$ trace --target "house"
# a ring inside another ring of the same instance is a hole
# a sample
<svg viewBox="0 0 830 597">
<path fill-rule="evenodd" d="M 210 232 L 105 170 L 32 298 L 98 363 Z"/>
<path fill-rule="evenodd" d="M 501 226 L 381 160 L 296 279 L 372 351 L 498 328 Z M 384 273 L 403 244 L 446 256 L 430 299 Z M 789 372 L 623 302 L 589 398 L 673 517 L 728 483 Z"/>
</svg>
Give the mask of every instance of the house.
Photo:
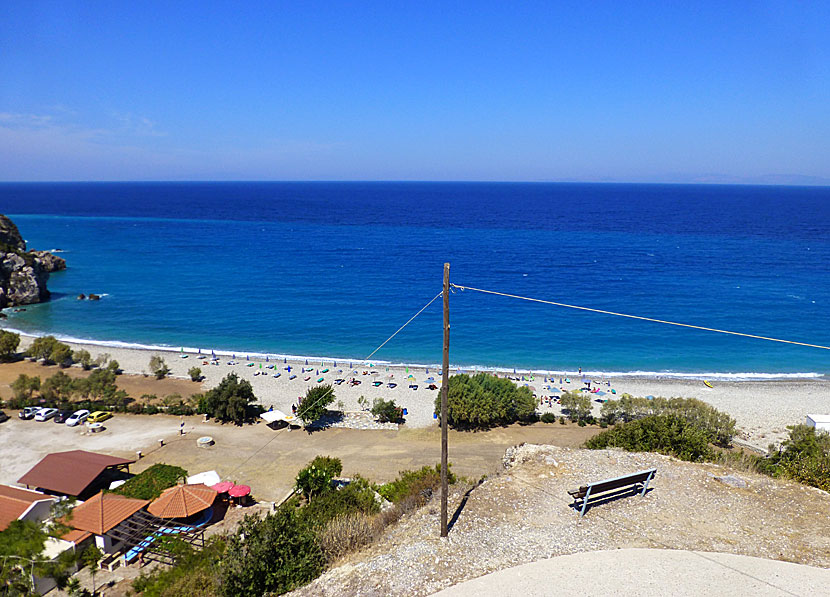
<svg viewBox="0 0 830 597">
<path fill-rule="evenodd" d="M 53 504 L 58 501 L 55 497 L 38 492 L 6 485 L 0 485 L 0 531 L 5 530 L 13 520 L 27 520 L 38 522 L 46 519 L 49 515 Z"/>
<path fill-rule="evenodd" d="M 87 537 L 94 535 L 96 546 L 106 554 L 115 553 L 123 547 L 122 543 L 118 538 L 111 536 L 109 532 L 123 522 L 130 518 L 150 503 L 149 501 L 130 498 L 113 493 L 106 493 L 102 491 L 97 494 L 72 510 L 71 517 L 63 521 L 76 530 L 77 536 L 68 537 L 64 535 L 64 539 L 71 540 L 76 543 L 81 542 Z"/>
<path fill-rule="evenodd" d="M 18 483 L 22 484 L 29 488 L 39 489 L 48 494 L 69 496 L 86 499 L 92 496 L 101 489 L 108 487 L 110 482 L 129 472 L 129 467 L 135 460 L 121 458 L 80 450 L 62 452 L 49 454 L 19 479 Z"/>
</svg>

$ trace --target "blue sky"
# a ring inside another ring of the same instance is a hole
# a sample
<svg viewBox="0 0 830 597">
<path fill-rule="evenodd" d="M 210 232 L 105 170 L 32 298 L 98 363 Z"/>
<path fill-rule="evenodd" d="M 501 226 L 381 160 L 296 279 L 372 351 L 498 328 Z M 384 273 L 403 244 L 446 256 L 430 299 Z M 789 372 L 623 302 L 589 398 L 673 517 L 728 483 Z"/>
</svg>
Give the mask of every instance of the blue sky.
<svg viewBox="0 0 830 597">
<path fill-rule="evenodd" d="M 255 8 L 239 2 L 48 2 L 8 0 L 0 4 L 0 180 L 530 180 L 682 182 L 830 182 L 830 2 L 284 2 L 271 2 Z"/>
</svg>

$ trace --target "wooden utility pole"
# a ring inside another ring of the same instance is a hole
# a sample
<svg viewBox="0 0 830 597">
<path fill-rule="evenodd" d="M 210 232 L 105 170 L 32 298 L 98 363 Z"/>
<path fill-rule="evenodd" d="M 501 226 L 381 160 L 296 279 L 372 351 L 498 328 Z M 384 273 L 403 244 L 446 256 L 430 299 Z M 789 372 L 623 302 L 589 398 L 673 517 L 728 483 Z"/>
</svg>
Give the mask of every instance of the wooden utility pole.
<svg viewBox="0 0 830 597">
<path fill-rule="evenodd" d="M 441 499 L 441 537 L 448 537 L 448 518 L 447 514 L 448 500 L 448 413 L 449 353 L 450 325 L 449 320 L 449 276 L 450 264 L 445 262 L 444 267 L 443 292 L 443 326 L 444 330 L 443 347 L 441 402 L 441 484 L 442 488 Z"/>
</svg>

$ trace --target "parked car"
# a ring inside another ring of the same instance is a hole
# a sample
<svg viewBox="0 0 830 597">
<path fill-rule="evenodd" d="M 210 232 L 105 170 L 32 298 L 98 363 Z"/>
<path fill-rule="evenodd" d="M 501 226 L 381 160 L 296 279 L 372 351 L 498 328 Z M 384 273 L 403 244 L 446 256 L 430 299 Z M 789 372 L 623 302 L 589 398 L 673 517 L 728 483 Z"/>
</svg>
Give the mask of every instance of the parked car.
<svg viewBox="0 0 830 597">
<path fill-rule="evenodd" d="M 33 419 L 35 415 L 42 408 L 35 406 L 27 406 L 22 409 L 18 414 L 19 418 L 25 420 Z"/>
<path fill-rule="evenodd" d="M 70 416 L 67 419 L 65 423 L 68 426 L 75 426 L 86 421 L 90 414 L 90 410 L 82 409 L 76 411 Z"/>
<path fill-rule="evenodd" d="M 9 417 L 5 412 L 1 411 L 0 412 L 0 423 L 4 422 L 9 419 Z"/>
<path fill-rule="evenodd" d="M 58 424 L 64 424 L 69 417 L 73 414 L 73 411 L 65 410 L 60 410 L 54 417 L 53 421 Z"/>
<path fill-rule="evenodd" d="M 58 413 L 58 409 L 54 408 L 47 408 L 49 407 L 40 409 L 35 415 L 34 418 L 35 421 L 40 421 L 42 422 L 54 417 Z"/>
<path fill-rule="evenodd" d="M 88 416 L 87 422 L 91 423 L 100 422 L 104 421 L 112 417 L 112 413 L 104 411 L 96 411 Z"/>
</svg>

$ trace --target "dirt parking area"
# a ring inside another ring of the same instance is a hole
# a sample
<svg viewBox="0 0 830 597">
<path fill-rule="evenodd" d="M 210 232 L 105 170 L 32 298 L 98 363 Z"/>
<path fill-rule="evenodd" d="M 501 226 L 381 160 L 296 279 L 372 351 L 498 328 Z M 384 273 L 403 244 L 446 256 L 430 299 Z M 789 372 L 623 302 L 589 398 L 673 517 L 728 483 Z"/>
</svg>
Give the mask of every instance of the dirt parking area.
<svg viewBox="0 0 830 597">
<path fill-rule="evenodd" d="M 296 473 L 317 455 L 337 456 L 343 461 L 345 476 L 361 475 L 377 482 L 389 481 L 397 476 L 398 471 L 440 463 L 440 432 L 438 428 L 385 430 L 328 429 L 311 433 L 299 429 L 275 430 L 262 423 L 240 427 L 204 421 L 201 416 L 185 417 L 185 435 L 179 435 L 180 417 L 117 414 L 105 423 L 105 432 L 90 434 L 83 428 L 71 428 L 51 422 L 19 421 L 16 411 L 8 411 L 12 418 L 0 426 L 0 483 L 13 483 L 48 453 L 78 449 L 131 458 L 141 449 L 143 458 L 130 467 L 132 472 L 139 472 L 158 462 L 182 466 L 191 474 L 215 469 L 221 477 L 251 486 L 256 500 L 277 502 L 291 489 Z M 498 470 L 506 448 L 523 442 L 552 444 L 567 447 L 577 446 L 597 432 L 597 428 L 538 423 L 530 426 L 516 425 L 484 432 L 449 432 L 449 457 L 454 473 L 473 478 Z M 213 437 L 215 444 L 206 448 L 197 447 L 196 440 L 203 436 Z"/>
</svg>

